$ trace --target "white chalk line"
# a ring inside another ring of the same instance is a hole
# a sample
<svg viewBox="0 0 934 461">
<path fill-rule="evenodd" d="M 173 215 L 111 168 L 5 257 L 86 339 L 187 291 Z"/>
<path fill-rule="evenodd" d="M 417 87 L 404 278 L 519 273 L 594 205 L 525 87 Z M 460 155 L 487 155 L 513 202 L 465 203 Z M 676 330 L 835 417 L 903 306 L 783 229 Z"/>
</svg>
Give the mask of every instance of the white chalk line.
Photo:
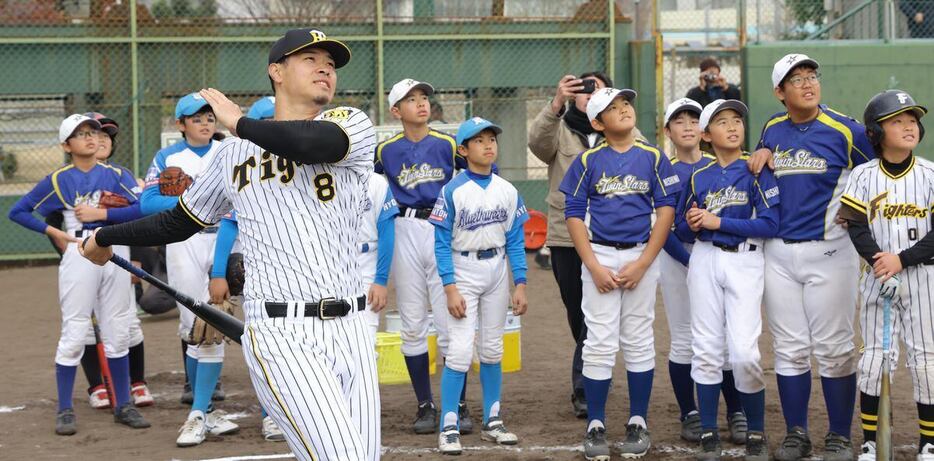
<svg viewBox="0 0 934 461">
<path fill-rule="evenodd" d="M 20 406 L 13 406 L 15 407 L 7 406 L 0 406 L 0 413 L 10 413 L 23 410 L 25 409 L 25 408 L 24 404 Z"/>
</svg>

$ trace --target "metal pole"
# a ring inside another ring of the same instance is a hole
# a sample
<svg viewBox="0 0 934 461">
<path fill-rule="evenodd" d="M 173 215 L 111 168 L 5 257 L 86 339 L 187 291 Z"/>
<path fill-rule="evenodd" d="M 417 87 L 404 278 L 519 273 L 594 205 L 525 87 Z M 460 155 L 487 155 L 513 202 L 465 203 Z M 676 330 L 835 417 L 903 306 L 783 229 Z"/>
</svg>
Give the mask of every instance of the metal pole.
<svg viewBox="0 0 934 461">
<path fill-rule="evenodd" d="M 384 90 L 384 64 L 383 41 L 383 9 L 382 0 L 375 0 L 376 6 L 376 27 L 377 31 L 376 40 L 376 53 L 377 57 L 376 76 L 376 94 L 378 111 L 377 120 L 377 125 L 383 125 L 386 108 L 385 106 L 386 102 L 383 96 Z"/>
<path fill-rule="evenodd" d="M 130 0 L 130 48 L 131 70 L 132 120 L 133 131 L 132 134 L 132 151 L 133 172 L 136 177 L 140 176 L 140 100 L 139 67 L 137 35 L 137 1 Z"/>
<path fill-rule="evenodd" d="M 616 81 L 617 79 L 615 72 L 615 21 L 614 0 L 607 0 L 608 8 L 608 34 L 609 32 L 608 45 L 607 70 L 611 80 Z M 638 10 L 638 2 L 637 4 L 637 12 Z"/>
<path fill-rule="evenodd" d="M 745 46 L 747 41 L 747 34 L 746 11 L 746 0 L 739 0 L 739 14 L 738 23 L 739 31 L 738 41 L 741 48 Z"/>
</svg>

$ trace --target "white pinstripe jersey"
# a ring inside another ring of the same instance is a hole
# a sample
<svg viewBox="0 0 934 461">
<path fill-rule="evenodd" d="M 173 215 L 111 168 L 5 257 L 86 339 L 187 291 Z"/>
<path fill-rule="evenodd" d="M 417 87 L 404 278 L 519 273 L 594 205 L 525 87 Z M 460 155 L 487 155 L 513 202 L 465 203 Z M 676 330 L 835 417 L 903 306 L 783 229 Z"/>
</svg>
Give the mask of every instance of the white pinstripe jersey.
<svg viewBox="0 0 934 461">
<path fill-rule="evenodd" d="M 899 175 L 893 175 L 886 171 L 878 158 L 854 168 L 840 201 L 866 214 L 873 239 L 882 251 L 896 254 L 911 247 L 932 230 L 931 216 L 934 206 L 934 162 L 913 156 L 911 166 Z"/>
<path fill-rule="evenodd" d="M 180 204 L 196 220 L 204 224 L 216 223 L 231 209 L 237 209 L 239 233 L 248 274 L 244 290 L 245 299 L 313 302 L 327 297 L 344 298 L 364 294 L 356 259 L 362 204 L 366 198 L 368 177 L 372 171 L 376 138 L 372 123 L 365 113 L 355 108 L 340 107 L 323 112 L 314 119 L 338 123 L 350 137 L 350 148 L 343 160 L 330 164 L 301 165 L 264 151 L 254 143 L 238 138 L 226 139 L 209 167 L 181 197 Z"/>
</svg>

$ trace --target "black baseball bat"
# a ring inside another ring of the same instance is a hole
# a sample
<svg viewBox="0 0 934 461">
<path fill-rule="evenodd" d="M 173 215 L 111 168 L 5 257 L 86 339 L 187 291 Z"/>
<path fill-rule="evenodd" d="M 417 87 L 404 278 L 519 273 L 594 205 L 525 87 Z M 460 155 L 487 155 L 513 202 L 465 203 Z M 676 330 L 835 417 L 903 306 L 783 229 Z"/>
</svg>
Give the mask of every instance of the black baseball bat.
<svg viewBox="0 0 934 461">
<path fill-rule="evenodd" d="M 206 303 L 197 301 L 185 294 L 180 292 L 166 283 L 117 255 L 113 254 L 109 260 L 115 264 L 162 290 L 171 296 L 197 316 L 215 328 L 228 338 L 240 344 L 240 339 L 244 331 L 244 323 L 238 319 L 219 310 L 211 307 Z"/>
</svg>

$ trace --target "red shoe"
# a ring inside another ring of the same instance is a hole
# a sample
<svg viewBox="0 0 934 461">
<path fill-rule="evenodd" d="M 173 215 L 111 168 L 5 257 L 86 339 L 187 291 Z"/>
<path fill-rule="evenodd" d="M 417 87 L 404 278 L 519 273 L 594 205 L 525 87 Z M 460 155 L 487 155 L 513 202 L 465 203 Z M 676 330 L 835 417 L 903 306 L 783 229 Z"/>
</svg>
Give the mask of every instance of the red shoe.
<svg viewBox="0 0 934 461">
<path fill-rule="evenodd" d="M 108 396 L 107 391 L 104 385 L 98 385 L 91 389 L 89 396 L 89 403 L 92 408 L 97 409 L 105 409 L 111 407 L 111 403 Z"/>
<path fill-rule="evenodd" d="M 142 407 L 154 405 L 154 400 L 145 382 L 132 383 L 131 390 L 131 394 L 134 400 L 135 406 Z"/>
</svg>

